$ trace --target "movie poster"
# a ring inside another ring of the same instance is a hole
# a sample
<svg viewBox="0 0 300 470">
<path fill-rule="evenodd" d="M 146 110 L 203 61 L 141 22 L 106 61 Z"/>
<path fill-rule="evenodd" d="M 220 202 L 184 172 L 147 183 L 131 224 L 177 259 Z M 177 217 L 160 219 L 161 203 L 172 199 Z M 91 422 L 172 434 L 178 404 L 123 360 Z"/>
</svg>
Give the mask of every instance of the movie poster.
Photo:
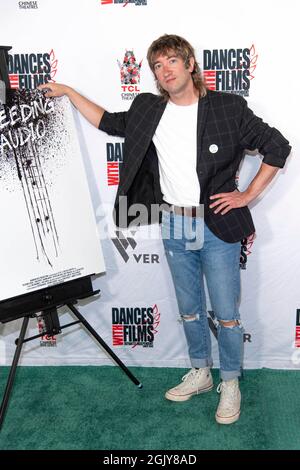
<svg viewBox="0 0 300 470">
<path fill-rule="evenodd" d="M 105 271 L 104 263 L 84 168 L 72 113 L 71 104 L 66 97 L 55 99 L 45 98 L 43 93 L 37 90 L 20 90 L 13 92 L 9 98 L 6 106 L 0 106 L 0 215 L 1 219 L 0 242 L 0 301 L 77 278 Z"/>
</svg>

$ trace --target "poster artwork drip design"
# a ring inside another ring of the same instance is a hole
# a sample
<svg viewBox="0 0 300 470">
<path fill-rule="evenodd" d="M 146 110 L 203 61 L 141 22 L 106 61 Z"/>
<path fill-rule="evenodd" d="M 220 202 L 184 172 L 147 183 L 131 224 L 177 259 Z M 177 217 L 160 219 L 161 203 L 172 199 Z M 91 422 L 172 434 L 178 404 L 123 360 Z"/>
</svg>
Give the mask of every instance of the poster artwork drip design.
<svg viewBox="0 0 300 470">
<path fill-rule="evenodd" d="M 8 91 L 7 105 L 0 107 L 0 214 L 2 223 L 0 233 L 0 301 L 86 276 L 105 271 L 100 244 L 83 161 L 83 157 L 77 135 L 76 124 L 71 104 L 67 97 L 48 99 L 40 90 L 22 89 Z M 80 229 L 76 226 L 80 222 Z"/>
<path fill-rule="evenodd" d="M 40 91 L 19 90 L 13 93 L 7 106 L 0 108 L 0 151 L 1 165 L 3 169 L 3 161 L 9 162 L 14 173 L 20 183 L 31 229 L 37 260 L 43 256 L 52 267 L 51 257 L 58 256 L 59 239 L 46 180 L 41 153 L 41 144 L 46 134 L 51 114 L 54 110 L 54 102 L 45 98 Z"/>
</svg>

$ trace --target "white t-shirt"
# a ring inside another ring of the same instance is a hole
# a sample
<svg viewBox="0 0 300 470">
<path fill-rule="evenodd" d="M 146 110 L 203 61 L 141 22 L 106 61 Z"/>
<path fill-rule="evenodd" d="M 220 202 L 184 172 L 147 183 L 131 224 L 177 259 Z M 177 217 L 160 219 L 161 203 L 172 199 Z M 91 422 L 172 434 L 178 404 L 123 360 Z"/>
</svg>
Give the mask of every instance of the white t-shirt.
<svg viewBox="0 0 300 470">
<path fill-rule="evenodd" d="M 197 123 L 198 101 L 194 104 L 186 106 L 179 106 L 169 101 L 153 137 L 153 141 L 157 151 L 159 165 L 160 183 L 164 200 L 169 203 L 180 206 L 198 206 L 200 199 L 200 186 L 196 170 L 197 158 Z"/>
</svg>

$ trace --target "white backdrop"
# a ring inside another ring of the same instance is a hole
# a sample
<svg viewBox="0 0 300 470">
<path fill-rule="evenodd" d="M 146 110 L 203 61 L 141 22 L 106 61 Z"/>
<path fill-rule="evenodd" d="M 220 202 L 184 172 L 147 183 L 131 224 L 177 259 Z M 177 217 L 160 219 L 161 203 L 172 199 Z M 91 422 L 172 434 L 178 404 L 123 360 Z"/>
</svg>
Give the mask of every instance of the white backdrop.
<svg viewBox="0 0 300 470">
<path fill-rule="evenodd" d="M 268 123 L 278 128 L 291 142 L 293 151 L 286 167 L 251 209 L 257 230 L 254 242 L 246 245 L 247 263 L 241 271 L 242 285 L 241 313 L 245 331 L 245 367 L 299 368 L 299 351 L 295 344 L 297 310 L 300 306 L 298 237 L 300 232 L 298 196 L 300 162 L 297 157 L 300 147 L 298 111 L 299 107 L 298 78 L 300 73 L 298 56 L 299 38 L 299 7 L 296 1 L 254 0 L 249 5 L 236 0 L 226 2 L 215 0 L 213 8 L 207 8 L 207 2 L 199 0 L 151 0 L 140 2 L 102 4 L 100 0 L 81 1 L 42 0 L 27 2 L 0 0 L 1 20 L 0 44 L 13 46 L 10 72 L 15 83 L 29 83 L 38 72 L 42 81 L 50 65 L 53 80 L 69 84 L 110 111 L 126 110 L 130 105 L 134 92 L 155 91 L 154 81 L 146 61 L 147 48 L 154 39 L 165 32 L 183 35 L 194 45 L 199 63 L 203 66 L 203 50 L 251 49 L 251 79 L 248 100 L 249 106 Z M 166 366 L 189 366 L 188 356 L 173 289 L 157 226 L 150 238 L 144 229 L 134 234 L 123 232 L 106 234 L 105 225 L 108 221 L 117 186 L 107 184 L 116 178 L 121 152 L 121 139 L 111 137 L 97 131 L 75 112 L 94 207 L 101 236 L 107 272 L 93 282 L 102 291 L 99 298 L 81 304 L 80 311 L 127 365 Z M 25 365 L 64 364 L 112 364 L 110 360 L 80 326 L 59 335 L 55 347 L 41 347 L 37 341 L 26 344 L 21 362 Z M 126 50 L 133 51 L 140 68 L 140 83 L 122 90 L 118 60 L 122 64 Z M 0 350 L 2 364 L 9 364 L 14 350 L 14 340 L 20 328 L 20 320 L 0 326 L 1 341 Z M 131 325 L 122 309 L 151 309 L 153 321 L 144 345 L 136 345 L 134 333 L 141 329 L 138 315 L 133 316 Z M 239 177 L 240 188 L 246 187 L 258 168 L 260 161 L 259 156 L 247 156 Z M 213 340 L 215 365 L 218 366 L 217 344 Z M 61 311 L 61 323 L 69 321 L 69 314 Z M 31 320 L 31 333 L 36 335 L 36 320 Z M 74 230 L 80 230 L 80 220 L 74 220 Z M 130 344 L 113 344 L 113 331 L 115 343 L 122 343 L 125 337 Z M 113 311 L 117 323 L 113 328 Z M 224 75 L 227 69 L 223 64 Z"/>
</svg>

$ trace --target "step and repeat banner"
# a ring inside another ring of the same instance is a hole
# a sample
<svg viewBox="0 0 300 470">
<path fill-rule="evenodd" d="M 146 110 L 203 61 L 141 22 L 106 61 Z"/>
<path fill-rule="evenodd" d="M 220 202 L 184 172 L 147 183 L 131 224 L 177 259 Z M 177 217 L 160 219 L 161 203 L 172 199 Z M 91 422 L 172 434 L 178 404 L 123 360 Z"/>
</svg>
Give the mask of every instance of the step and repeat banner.
<svg viewBox="0 0 300 470">
<path fill-rule="evenodd" d="M 298 110 L 300 106 L 297 80 L 300 74 L 298 54 L 299 40 L 299 5 L 295 1 L 254 0 L 248 5 L 236 0 L 226 2 L 216 0 L 212 9 L 203 0 L 48 0 L 26 1 L 0 0 L 1 23 L 0 44 L 13 47 L 9 53 L 9 75 L 12 88 L 32 90 L 42 83 L 53 81 L 67 84 L 110 111 L 127 111 L 136 95 L 143 92 L 156 92 L 155 82 L 146 60 L 147 50 L 153 40 L 165 33 L 182 35 L 195 47 L 197 59 L 210 89 L 239 94 L 246 98 L 251 109 L 272 126 L 277 127 L 291 143 L 293 149 L 286 166 L 262 195 L 251 207 L 256 227 L 256 235 L 242 241 L 240 259 L 242 291 L 240 310 L 244 328 L 245 368 L 300 368 L 300 289 L 299 280 L 300 256 L 298 239 L 300 231 L 299 206 L 300 165 L 298 156 L 300 143 Z M 123 139 L 106 135 L 92 126 L 73 109 L 74 116 L 90 192 L 106 269 L 105 273 L 93 279 L 94 287 L 102 291 L 97 297 L 79 303 L 79 310 L 126 365 L 150 366 L 189 367 L 188 354 L 173 287 L 157 225 L 136 230 L 118 230 L 111 225 L 111 211 L 119 181 L 119 171 L 123 161 Z M 77 325 L 54 337 L 45 337 L 25 344 L 21 360 L 22 365 L 112 364 L 111 360 L 98 346 L 82 327 Z M 0 325 L 0 364 L 10 364 L 21 325 L 21 319 Z M 246 156 L 237 178 L 240 190 L 245 189 L 256 173 L 261 163 L 261 157 L 254 152 Z M 208 316 L 213 342 L 214 366 L 218 366 L 218 354 L 213 313 L 208 303 Z M 84 222 L 73 210 L 74 250 L 79 233 L 85 233 Z M 43 331 L 42 320 L 30 319 L 30 335 Z M 1 257 L 1 274 L 12 269 L 7 254 Z M 59 315 L 61 324 L 68 323 L 72 315 L 63 307 Z M 27 257 L 20 255 L 18 261 L 21 272 Z M 16 233 L 22 219 L 15 218 Z M 73 235 L 69 234 L 70 251 L 73 245 Z M 13 258 L 14 268 L 18 279 L 18 266 Z M 2 228 L 7 223 L 1 213 Z M 75 176 L 73 180 L 75 194 L 77 184 Z"/>
</svg>

